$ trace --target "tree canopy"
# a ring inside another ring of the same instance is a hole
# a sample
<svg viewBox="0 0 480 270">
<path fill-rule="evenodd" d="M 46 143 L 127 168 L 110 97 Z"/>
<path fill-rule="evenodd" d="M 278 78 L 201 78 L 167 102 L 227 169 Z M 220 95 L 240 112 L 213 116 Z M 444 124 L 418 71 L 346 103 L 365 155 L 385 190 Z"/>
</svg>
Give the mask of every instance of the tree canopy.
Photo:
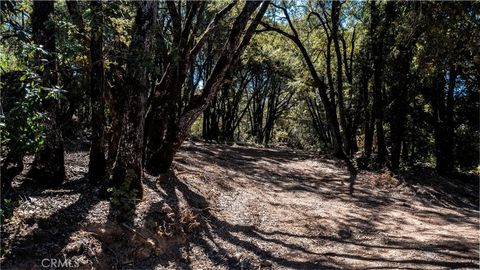
<svg viewBox="0 0 480 270">
<path fill-rule="evenodd" d="M 352 173 L 357 169 L 388 169 L 394 172 L 414 166 L 432 166 L 441 174 L 447 175 L 457 171 L 478 171 L 479 128 L 480 18 L 479 2 L 355 1 L 266 1 L 259 1 L 47 1 L 1 1 L 1 111 L 2 193 L 9 189 L 12 179 L 23 170 L 23 158 L 28 155 L 36 156 L 29 175 L 43 185 L 52 186 L 62 183 L 65 177 L 64 151 L 73 144 L 86 144 L 90 149 L 89 177 L 91 184 L 103 187 L 112 199 L 127 214 L 142 195 L 142 179 L 144 171 L 155 176 L 168 171 L 179 148 L 186 139 L 192 138 L 221 143 L 252 143 L 267 146 L 285 146 L 331 153 L 348 163 Z"/>
</svg>

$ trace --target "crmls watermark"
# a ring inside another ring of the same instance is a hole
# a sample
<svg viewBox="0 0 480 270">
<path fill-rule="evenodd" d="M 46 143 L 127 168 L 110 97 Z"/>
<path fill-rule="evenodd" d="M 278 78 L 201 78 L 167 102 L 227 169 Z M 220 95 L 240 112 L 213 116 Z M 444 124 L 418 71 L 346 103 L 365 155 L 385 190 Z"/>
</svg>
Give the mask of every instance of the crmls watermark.
<svg viewBox="0 0 480 270">
<path fill-rule="evenodd" d="M 78 262 L 76 261 L 65 258 L 63 259 L 47 258 L 43 258 L 45 259 L 42 259 L 41 264 L 42 268 L 77 268 L 80 266 Z"/>
</svg>

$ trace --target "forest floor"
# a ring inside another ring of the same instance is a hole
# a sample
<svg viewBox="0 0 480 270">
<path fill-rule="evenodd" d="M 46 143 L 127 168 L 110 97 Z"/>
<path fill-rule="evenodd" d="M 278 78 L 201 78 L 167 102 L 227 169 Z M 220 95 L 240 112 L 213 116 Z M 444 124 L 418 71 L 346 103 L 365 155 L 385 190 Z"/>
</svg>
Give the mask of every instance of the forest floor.
<svg viewBox="0 0 480 270">
<path fill-rule="evenodd" d="M 145 176 L 145 197 L 137 206 L 134 219 L 129 223 L 112 222 L 110 202 L 99 197 L 99 192 L 86 183 L 88 151 L 70 151 L 66 157 L 68 180 L 61 187 L 53 189 L 39 189 L 22 173 L 14 183 L 16 194 L 10 203 L 13 215 L 2 224 L 2 269 L 41 269 L 43 264 L 52 266 L 52 261 L 41 261 L 46 258 L 66 261 L 83 269 L 183 269 L 449 269 L 479 269 L 479 239 L 478 178 L 446 179 L 424 171 L 407 173 L 394 177 L 387 173 L 360 172 L 352 188 L 348 173 L 342 162 L 314 153 L 288 149 L 274 149 L 239 146 L 212 145 L 196 142 L 187 142 L 177 156 L 172 172 L 160 177 Z"/>
</svg>

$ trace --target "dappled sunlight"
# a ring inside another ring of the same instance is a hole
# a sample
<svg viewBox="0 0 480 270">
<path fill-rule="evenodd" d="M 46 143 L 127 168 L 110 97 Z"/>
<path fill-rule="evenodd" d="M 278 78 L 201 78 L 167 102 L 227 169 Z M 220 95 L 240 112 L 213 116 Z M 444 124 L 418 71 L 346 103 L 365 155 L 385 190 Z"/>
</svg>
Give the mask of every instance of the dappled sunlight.
<svg viewBox="0 0 480 270">
<path fill-rule="evenodd" d="M 206 185 L 218 188 L 214 215 L 225 222 L 234 222 L 240 228 L 245 225 L 245 230 L 236 231 L 230 238 L 236 239 L 233 243 L 240 246 L 242 258 L 256 258 L 265 252 L 272 262 L 283 265 L 279 258 L 290 261 L 282 266 L 307 265 L 313 266 L 315 262 L 324 267 L 342 267 L 346 265 L 354 265 L 358 267 L 387 267 L 415 268 L 423 265 L 429 267 L 448 267 L 456 265 L 449 260 L 467 260 L 457 265 L 465 267 L 474 267 L 475 256 L 479 255 L 475 250 L 478 241 L 474 224 L 478 224 L 478 210 L 451 209 L 425 205 L 409 191 L 372 185 L 371 178 L 379 176 L 360 174 L 353 197 L 348 194 L 348 175 L 338 162 L 325 163 L 322 159 L 306 155 L 300 160 L 288 159 L 288 155 L 296 155 L 289 150 L 265 151 L 261 149 L 223 146 L 223 151 L 215 146 L 186 144 L 185 148 L 189 151 L 180 153 L 181 164 L 188 164 L 190 158 L 195 158 L 195 164 L 189 168 L 193 171 L 203 170 L 205 177 L 181 171 L 180 180 L 184 179 L 186 185 L 198 187 Z M 240 239 L 265 250 L 249 253 L 249 248 L 244 247 Z M 223 245 L 228 250 L 233 245 L 218 235 L 217 245 Z M 217 155 L 224 157 L 216 162 L 207 162 L 217 159 Z M 402 257 L 416 258 L 402 261 Z M 215 229 L 212 235 L 215 239 Z"/>
<path fill-rule="evenodd" d="M 0 55 L 0 269 L 187 269 L 476 269 L 480 267 L 479 145 L 478 1 L 296 1 L 268 0 L 224 1 L 189 0 L 81 1 L 27 1 L 1 0 Z"/>
<path fill-rule="evenodd" d="M 144 199 L 138 203 L 130 223 L 114 224 L 110 213 L 114 210 L 109 202 L 99 198 L 99 194 L 83 195 L 88 187 L 80 175 L 72 174 L 72 179 L 65 182 L 60 189 L 29 190 L 29 185 L 23 185 L 24 196 L 30 199 L 21 203 L 12 219 L 26 224 L 19 235 L 12 235 L 6 243 L 16 246 L 12 252 L 27 259 L 24 265 L 31 265 L 36 260 L 20 250 L 30 250 L 30 239 L 49 239 L 45 250 L 56 250 L 85 259 L 95 256 L 99 265 L 118 264 L 127 258 L 134 258 L 147 268 L 160 264 L 166 267 L 172 263 L 197 268 L 214 268 L 217 264 L 250 268 L 258 265 L 274 265 L 287 268 L 408 268 L 477 267 L 478 248 L 478 209 L 464 208 L 448 208 L 424 204 L 421 198 L 406 189 L 372 183 L 372 177 L 384 177 L 380 175 L 360 173 L 353 196 L 349 194 L 347 173 L 341 162 L 333 161 L 325 163 L 324 159 L 305 154 L 293 161 L 297 154 L 287 149 L 266 151 L 254 148 L 186 144 L 177 157 L 172 172 L 156 177 L 145 174 Z M 68 155 L 72 169 L 77 166 L 83 153 L 79 152 Z M 51 239 L 50 234 L 59 236 L 60 231 L 55 224 L 67 224 L 61 237 Z M 42 208 L 42 216 L 33 217 L 28 212 L 37 211 Z M 89 255 L 80 250 L 83 245 L 93 252 Z M 122 240 L 112 243 L 113 238 Z M 129 245 L 127 250 L 120 245 Z"/>
</svg>

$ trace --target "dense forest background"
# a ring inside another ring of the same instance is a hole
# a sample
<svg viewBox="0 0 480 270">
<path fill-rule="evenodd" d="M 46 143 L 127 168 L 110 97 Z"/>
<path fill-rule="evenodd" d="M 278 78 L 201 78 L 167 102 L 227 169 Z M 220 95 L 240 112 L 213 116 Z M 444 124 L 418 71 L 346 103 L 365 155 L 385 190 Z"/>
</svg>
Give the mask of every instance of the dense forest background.
<svg viewBox="0 0 480 270">
<path fill-rule="evenodd" d="M 1 164 L 0 267 L 8 269 L 70 268 L 92 269 L 479 269 L 479 247 L 480 1 L 329 1 L 325 0 L 197 1 L 17 1 L 1 0 L 0 5 L 0 158 Z"/>
<path fill-rule="evenodd" d="M 73 144 L 85 144 L 90 148 L 89 177 L 91 184 L 105 186 L 115 202 L 127 209 L 141 195 L 143 169 L 154 176 L 168 171 L 181 144 L 188 138 L 197 138 L 216 143 L 243 143 L 320 150 L 345 160 L 352 169 L 387 169 L 393 172 L 418 166 L 435 167 L 439 174 L 447 175 L 461 171 L 478 173 L 480 47 L 479 2 L 311 1 L 257 1 L 253 2 L 201 1 L 130 1 L 1 1 L 1 113 L 2 193 L 9 192 L 11 180 L 23 170 L 23 158 L 27 155 L 36 155 L 29 175 L 43 185 L 52 186 L 62 183 L 65 178 L 64 151 Z"/>
</svg>

